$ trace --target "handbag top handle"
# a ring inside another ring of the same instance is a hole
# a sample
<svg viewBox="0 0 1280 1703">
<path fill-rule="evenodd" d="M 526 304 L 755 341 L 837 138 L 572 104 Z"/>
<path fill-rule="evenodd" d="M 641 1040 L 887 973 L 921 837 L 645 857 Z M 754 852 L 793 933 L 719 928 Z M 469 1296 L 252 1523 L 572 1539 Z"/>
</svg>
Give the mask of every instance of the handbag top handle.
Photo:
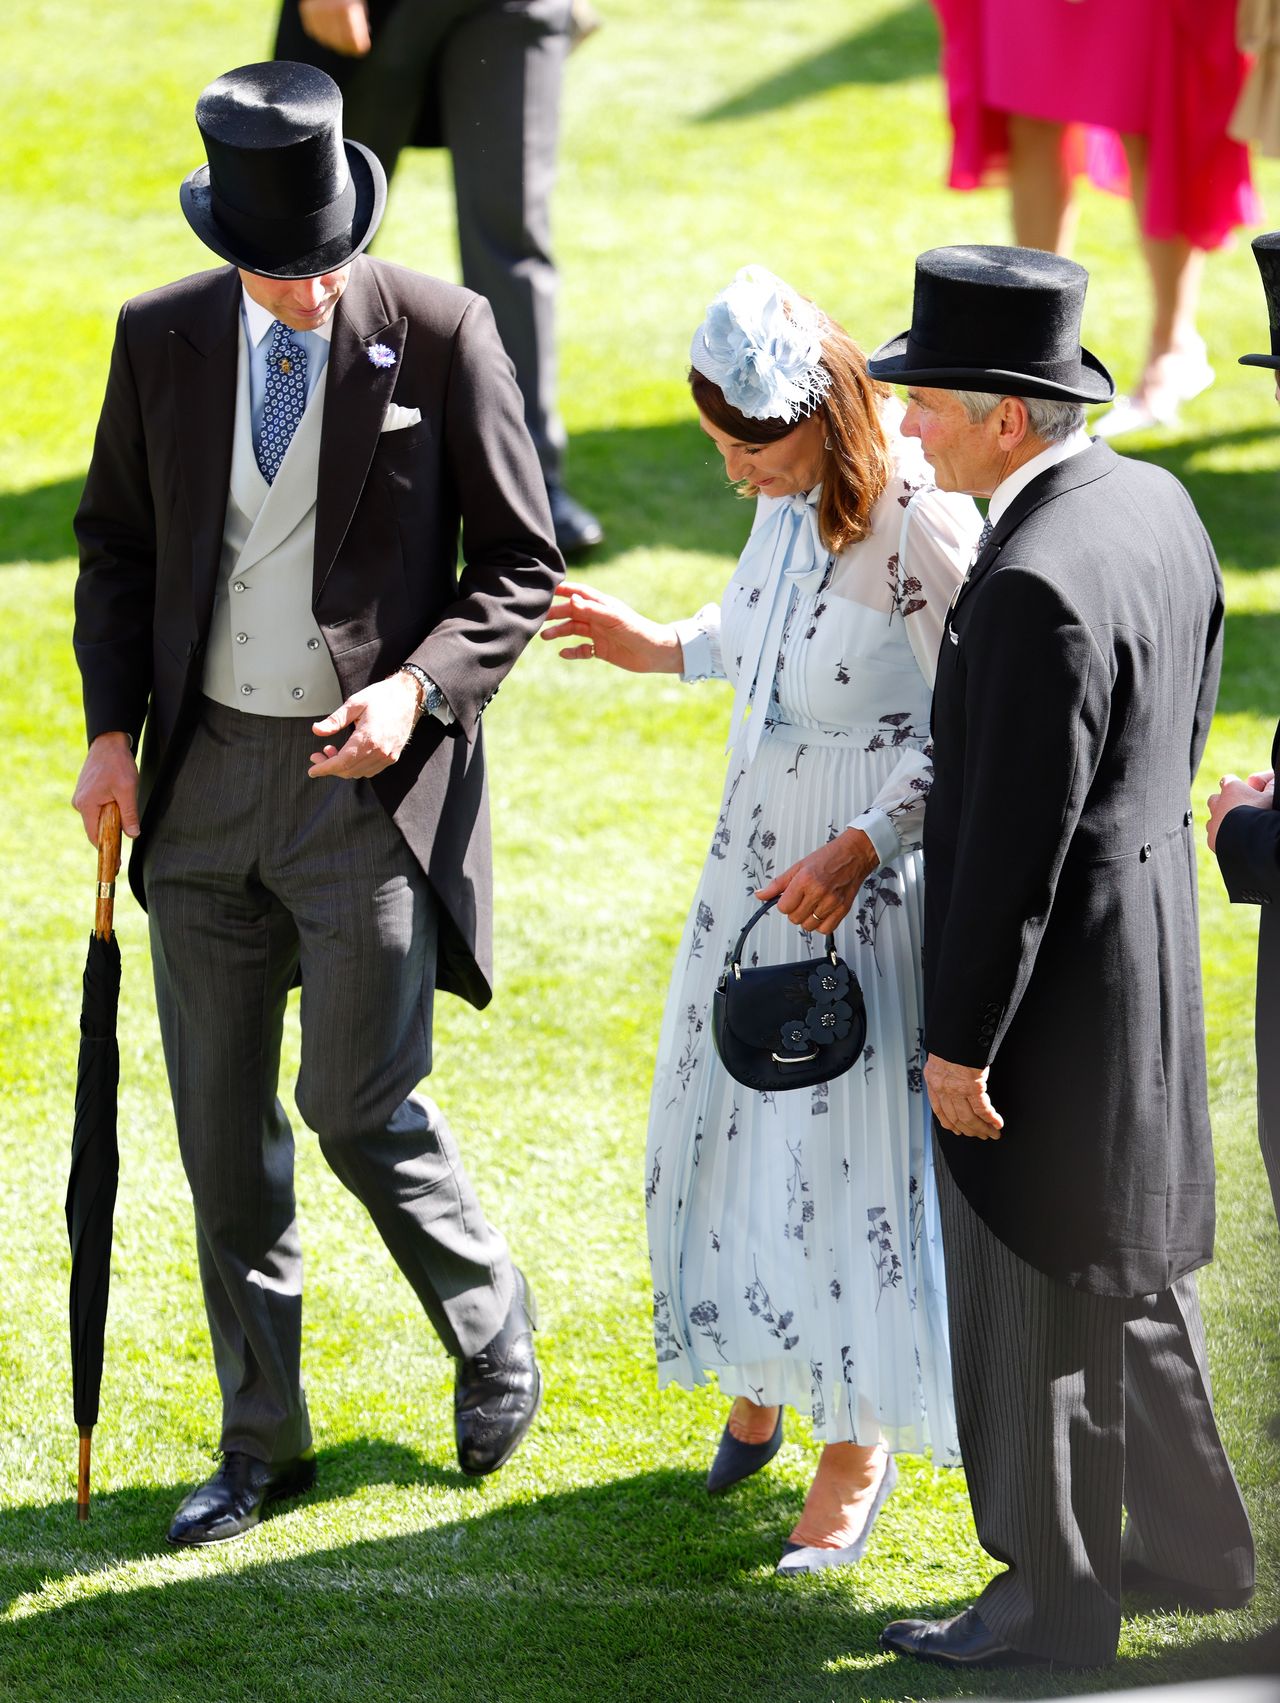
<svg viewBox="0 0 1280 1703">
<path fill-rule="evenodd" d="M 751 929 L 777 904 L 780 895 L 763 903 L 749 919 L 742 930 L 732 953 L 731 968 L 736 979 L 742 974 L 740 966 L 746 940 Z M 838 962 L 835 944 L 834 933 L 827 933 L 825 937 L 826 943 L 826 953 L 832 963 Z"/>
</svg>

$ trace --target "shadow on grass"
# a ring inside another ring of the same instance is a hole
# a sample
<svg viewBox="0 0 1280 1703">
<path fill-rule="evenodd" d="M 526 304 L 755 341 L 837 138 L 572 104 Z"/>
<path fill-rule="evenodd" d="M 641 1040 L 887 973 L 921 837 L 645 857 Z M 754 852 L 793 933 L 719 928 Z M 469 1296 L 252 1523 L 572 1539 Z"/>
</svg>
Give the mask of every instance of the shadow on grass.
<svg viewBox="0 0 1280 1703">
<path fill-rule="evenodd" d="M 1215 1638 L 1207 1621 L 1205 1639 L 1087 1676 L 1027 1670 L 965 1677 L 882 1655 L 876 1643 L 885 1621 L 905 1615 L 944 1616 L 964 1606 L 955 1597 L 887 1601 L 870 1593 L 856 1572 L 780 1581 L 770 1569 L 795 1513 L 793 1492 L 762 1477 L 723 1501 L 706 1498 L 701 1474 L 674 1468 L 486 1508 L 483 1488 L 472 1516 L 389 1536 L 334 1543 L 342 1496 L 370 1483 L 452 1485 L 459 1475 L 434 1472 L 403 1447 L 361 1440 L 321 1453 L 319 1487 L 231 1548 L 175 1557 L 168 1579 L 140 1569 L 126 1583 L 109 1578 L 112 1567 L 152 1555 L 180 1488 L 125 1491 L 103 1498 L 95 1526 L 77 1533 L 69 1506 L 12 1509 L 0 1515 L 0 1543 L 11 1579 L 17 1553 L 33 1551 L 0 1642 L 0 1678 L 20 1697 L 176 1697 L 175 1676 L 202 1674 L 215 1696 L 274 1696 L 279 1675 L 289 1675 L 288 1694 L 310 1700 L 392 1696 L 439 1699 L 672 1698 L 747 1694 L 824 1699 L 836 1692 L 878 1703 L 907 1696 L 1043 1696 L 1245 1671 L 1248 1649 Z"/>
<path fill-rule="evenodd" d="M 75 556 L 78 549 L 71 523 L 84 486 L 84 474 L 23 490 L 0 492 L 0 566 L 20 562 L 47 562 Z"/>
<path fill-rule="evenodd" d="M 1204 435 L 1142 449 L 1140 457 L 1168 469 L 1187 488 L 1224 565 L 1245 570 L 1268 569 L 1280 564 L 1280 537 L 1275 520 L 1280 510 L 1280 473 L 1273 468 L 1225 468 L 1198 464 L 1207 455 L 1235 447 L 1241 449 L 1275 443 L 1275 427 L 1267 423 L 1228 432 Z"/>
<path fill-rule="evenodd" d="M 786 107 L 832 88 L 848 85 L 886 85 L 937 72 L 939 61 L 939 37 L 932 9 L 922 0 L 912 0 L 895 12 L 849 35 L 846 39 L 786 68 L 701 114 L 699 122 L 708 123 L 752 117 Z"/>
<path fill-rule="evenodd" d="M 687 418 L 650 425 L 587 431 L 572 438 L 569 469 L 572 491 L 602 517 L 607 540 L 576 565 L 580 568 L 603 565 L 630 551 L 667 546 L 695 552 L 737 556 L 750 528 L 751 506 L 733 496 L 718 455 L 700 430 L 691 407 Z M 1225 564 L 1249 570 L 1269 568 L 1280 562 L 1280 540 L 1274 519 L 1280 510 L 1280 474 L 1271 468 L 1233 469 L 1197 465 L 1207 453 L 1270 441 L 1273 429 L 1261 425 L 1215 436 L 1206 435 L 1143 451 L 1143 457 L 1167 468 L 1187 487 Z M 56 561 L 76 553 L 71 521 L 83 487 L 82 473 L 44 485 L 0 494 L 0 563 Z"/>
<path fill-rule="evenodd" d="M 736 557 L 751 527 L 752 505 L 736 498 L 725 477 L 722 460 L 699 427 L 691 402 L 687 419 L 642 426 L 584 432 L 573 436 L 569 449 L 569 482 L 574 494 L 600 515 L 606 535 L 604 544 L 588 553 L 583 565 L 601 565 L 628 551 L 664 546 Z"/>
<path fill-rule="evenodd" d="M 1280 655 L 1280 613 L 1251 612 L 1227 613 L 1224 629 L 1224 664 L 1217 709 L 1219 713 L 1249 713 L 1273 719 L 1280 712 L 1280 681 L 1277 677 L 1276 660 Z M 1270 738 L 1260 753 L 1257 766 L 1264 769 L 1269 763 Z"/>
<path fill-rule="evenodd" d="M 203 1476 L 185 1483 L 131 1487 L 93 1494 L 89 1521 L 77 1521 L 73 1489 L 62 1501 L 0 1509 L 0 1605 L 50 1575 L 50 1556 L 55 1553 L 70 1571 L 91 1571 L 154 1555 L 175 1555 L 164 1536 L 181 1499 Z M 340 1500 L 369 1485 L 423 1486 L 460 1491 L 476 1484 L 458 1469 L 440 1469 L 408 1447 L 380 1439 L 356 1439 L 323 1452 L 323 1470 L 316 1487 L 305 1497 L 309 1507 Z M 206 1470 L 211 1474 L 217 1463 L 211 1459 Z"/>
<path fill-rule="evenodd" d="M 699 428 L 691 405 L 687 419 L 660 424 L 585 432 L 572 439 L 569 473 L 572 492 L 602 516 L 607 541 L 585 558 L 585 565 L 601 565 L 632 549 L 664 546 L 737 556 L 751 525 L 751 506 L 735 498 L 724 477 L 722 461 Z M 72 520 L 85 482 L 83 473 L 48 484 L 0 493 L 0 566 L 20 562 L 50 562 L 77 555 Z"/>
</svg>

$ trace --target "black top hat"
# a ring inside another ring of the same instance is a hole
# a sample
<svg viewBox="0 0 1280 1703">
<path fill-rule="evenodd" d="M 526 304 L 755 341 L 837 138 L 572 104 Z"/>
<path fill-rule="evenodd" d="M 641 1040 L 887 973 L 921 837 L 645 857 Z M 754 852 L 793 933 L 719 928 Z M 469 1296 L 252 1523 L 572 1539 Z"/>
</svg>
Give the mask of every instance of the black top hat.
<svg viewBox="0 0 1280 1703">
<path fill-rule="evenodd" d="M 213 251 L 240 268 L 274 279 L 308 278 L 339 269 L 365 248 L 378 227 L 385 205 L 387 179 L 372 151 L 341 136 L 342 97 L 336 83 L 325 72 L 308 65 L 281 60 L 235 68 L 209 85 L 198 99 L 195 115 L 209 162 L 187 176 L 180 189 L 181 208 L 198 236 Z"/>
<path fill-rule="evenodd" d="M 1107 402 L 1115 393 L 1111 376 L 1094 355 L 1081 347 L 1079 333 L 1088 274 L 1083 267 L 1065 258 L 1039 250 L 1013 247 L 964 245 L 930 249 L 917 259 L 912 324 L 908 330 L 877 349 L 867 363 L 873 377 L 895 383 L 1091 403 Z"/>
<path fill-rule="evenodd" d="M 1256 236 L 1251 245 L 1261 276 L 1267 303 L 1270 328 L 1271 354 L 1248 354 L 1239 358 L 1239 363 L 1275 369 L 1280 369 L 1280 230 Z"/>
</svg>

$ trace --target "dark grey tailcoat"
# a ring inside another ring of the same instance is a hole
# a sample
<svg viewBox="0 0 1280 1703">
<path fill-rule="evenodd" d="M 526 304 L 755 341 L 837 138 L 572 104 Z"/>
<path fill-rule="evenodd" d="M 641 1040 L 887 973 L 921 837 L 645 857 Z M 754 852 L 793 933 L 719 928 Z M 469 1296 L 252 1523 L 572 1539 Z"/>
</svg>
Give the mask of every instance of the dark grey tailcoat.
<svg viewBox="0 0 1280 1703">
<path fill-rule="evenodd" d="M 1277 1214 L 1280 1219 L 1280 811 L 1242 807 L 1228 812 L 1221 822 L 1216 842 L 1216 854 L 1231 902 L 1261 905 L 1259 934 L 1255 1025 L 1257 1059 L 1259 1140 L 1268 1173 Z M 1280 762 L 1280 729 L 1278 725 L 1272 752 L 1272 768 Z"/>
<path fill-rule="evenodd" d="M 1222 584 L 1212 548 L 1185 490 L 1163 470 L 1123 458 L 1099 442 L 1032 481 L 1004 514 L 952 610 L 942 645 L 933 708 L 935 779 L 926 818 L 925 994 L 928 1050 L 953 1063 L 990 1067 L 990 1098 L 1006 1120 L 1002 1139 L 984 1142 L 938 1131 L 945 1158 L 970 1205 L 1013 1252 L 1051 1277 L 1106 1296 L 1155 1294 L 1212 1257 L 1214 1176 L 1207 1101 L 1193 834 L 1188 797 L 1212 716 L 1220 668 Z"/>
<path fill-rule="evenodd" d="M 491 853 L 480 715 L 540 622 L 561 572 L 538 461 L 524 426 L 522 398 L 483 297 L 385 262 L 359 257 L 335 312 L 322 424 L 312 606 L 345 695 L 384 678 L 408 660 L 420 664 L 441 687 L 457 720 L 447 731 L 435 718 L 423 719 L 400 759 L 371 783 L 432 883 L 442 909 L 438 984 L 482 1007 L 491 992 Z M 120 314 L 103 410 L 76 527 L 83 562 L 77 587 L 75 649 L 82 673 L 88 736 L 119 730 L 140 737 L 142 830 L 131 857 L 130 882 L 144 904 L 147 845 L 198 708 L 228 495 L 234 424 L 241 286 L 234 268 L 197 274 L 128 302 Z M 380 425 L 391 401 L 421 410 L 420 424 L 384 434 Z M 368 352 L 377 343 L 392 351 L 391 365 L 375 365 Z"/>
</svg>

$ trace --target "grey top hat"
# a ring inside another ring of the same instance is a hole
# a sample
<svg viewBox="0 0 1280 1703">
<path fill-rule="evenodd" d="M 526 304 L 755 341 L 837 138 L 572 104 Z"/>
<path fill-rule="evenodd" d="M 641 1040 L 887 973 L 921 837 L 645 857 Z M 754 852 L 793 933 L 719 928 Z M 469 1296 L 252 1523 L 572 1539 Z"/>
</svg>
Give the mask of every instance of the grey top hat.
<svg viewBox="0 0 1280 1703">
<path fill-rule="evenodd" d="M 1239 357 L 1239 363 L 1280 370 L 1280 230 L 1259 235 L 1252 242 L 1251 246 L 1259 268 L 1267 304 L 1270 329 L 1271 354 L 1247 354 Z"/>
<path fill-rule="evenodd" d="M 872 376 L 893 383 L 1092 403 L 1107 402 L 1114 394 L 1114 382 L 1104 365 L 1080 345 L 1080 327 L 1088 275 L 1083 267 L 1064 257 L 1034 249 L 984 245 L 961 245 L 930 249 L 917 259 L 912 323 L 908 330 L 878 347 L 867 363 Z"/>
<path fill-rule="evenodd" d="M 305 64 L 281 61 L 248 65 L 226 73 L 202 91 L 195 114 L 209 162 L 187 176 L 180 189 L 181 208 L 198 237 L 218 255 L 245 270 L 276 279 L 308 278 L 339 269 L 367 246 L 376 231 L 385 206 L 387 179 L 373 152 L 341 135 L 342 99 L 337 84 L 325 72 Z"/>
</svg>

